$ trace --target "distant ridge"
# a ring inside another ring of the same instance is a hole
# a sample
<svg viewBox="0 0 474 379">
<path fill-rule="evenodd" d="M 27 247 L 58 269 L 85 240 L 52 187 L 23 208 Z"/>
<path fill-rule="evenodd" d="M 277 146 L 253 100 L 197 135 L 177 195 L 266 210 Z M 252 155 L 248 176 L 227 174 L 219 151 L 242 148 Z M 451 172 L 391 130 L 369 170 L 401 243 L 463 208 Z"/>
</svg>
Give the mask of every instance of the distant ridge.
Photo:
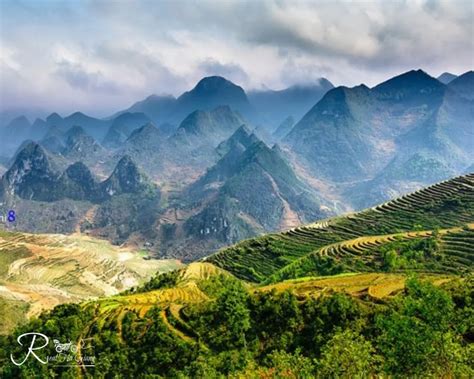
<svg viewBox="0 0 474 379">
<path fill-rule="evenodd" d="M 450 83 L 450 82 L 456 78 L 457 78 L 457 75 L 451 74 L 453 73 L 445 72 L 436 78 L 442 83 L 446 85 Z"/>
<path fill-rule="evenodd" d="M 474 100 L 474 71 L 471 70 L 461 75 L 454 79 L 448 84 L 448 88 L 452 90 L 458 94 L 462 97 L 469 100 Z"/>
</svg>

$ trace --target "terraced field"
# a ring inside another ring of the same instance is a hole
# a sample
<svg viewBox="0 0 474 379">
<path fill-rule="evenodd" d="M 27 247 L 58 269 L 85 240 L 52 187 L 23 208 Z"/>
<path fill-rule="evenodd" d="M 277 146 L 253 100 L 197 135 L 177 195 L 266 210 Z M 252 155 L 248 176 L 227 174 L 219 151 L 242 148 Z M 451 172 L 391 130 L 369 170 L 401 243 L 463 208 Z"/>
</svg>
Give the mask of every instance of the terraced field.
<svg viewBox="0 0 474 379">
<path fill-rule="evenodd" d="M 442 241 L 443 250 L 448 258 L 445 265 L 446 271 L 472 270 L 473 264 L 471 259 L 473 248 L 470 232 L 463 232 L 459 228 L 474 222 L 474 174 L 468 174 L 432 186 L 364 211 L 289 230 L 283 233 L 269 235 L 244 241 L 204 259 L 227 270 L 242 279 L 254 282 L 266 282 L 270 280 L 283 278 L 277 272 L 294 269 L 293 263 L 305 259 L 329 257 L 346 259 L 351 256 L 362 258 L 383 242 L 387 242 L 396 235 L 405 238 L 429 236 L 433 230 L 452 229 L 451 233 L 452 237 Z M 358 259 L 357 266 L 344 268 L 350 271 L 368 271 L 363 259 Z M 325 260 L 318 259 L 317 264 L 326 264 Z M 457 238 L 455 233 L 461 233 Z M 426 232 L 412 232 L 419 230 Z"/>
<path fill-rule="evenodd" d="M 265 281 L 273 283 L 288 279 L 314 274 L 322 258 L 328 257 L 338 264 L 344 264 L 343 272 L 377 272 L 384 271 L 381 248 L 395 242 L 435 238 L 439 246 L 439 253 L 436 258 L 418 266 L 410 267 L 410 271 L 457 274 L 472 271 L 474 264 L 474 224 L 466 224 L 465 228 L 458 227 L 434 231 L 420 231 L 400 233 L 377 236 L 360 237 L 350 240 L 331 244 L 312 252 L 284 267 L 272 275 Z"/>
<path fill-rule="evenodd" d="M 165 327 L 176 337 L 190 344 L 196 344 L 200 338 L 187 322 L 186 309 L 191 305 L 213 301 L 214 297 L 204 290 L 203 282 L 217 275 L 231 275 L 213 265 L 205 262 L 196 262 L 180 270 L 178 282 L 175 287 L 159 289 L 141 293 L 134 293 L 126 295 L 118 295 L 88 302 L 83 304 L 84 308 L 91 310 L 96 316 L 93 321 L 83 333 L 84 340 L 102 330 L 114 330 L 122 340 L 123 321 L 125 317 L 133 317 L 136 323 L 150 323 L 152 318 L 158 317 L 162 320 Z M 400 292 L 405 286 L 407 275 L 402 273 L 350 273 L 327 277 L 308 277 L 284 281 L 274 284 L 263 286 L 255 285 L 249 288 L 253 293 L 272 291 L 280 292 L 289 290 L 296 294 L 297 298 L 302 301 L 309 297 L 313 298 L 337 292 L 345 293 L 365 301 L 379 301 Z M 420 279 L 427 280 L 439 286 L 453 279 L 455 275 L 421 274 Z M 201 342 L 200 347 L 206 349 Z"/>
<path fill-rule="evenodd" d="M 474 262 L 474 174 L 450 180 L 365 211 L 242 242 L 205 259 L 159 275 L 150 275 L 156 271 L 173 269 L 178 264 L 145 260 L 138 255 L 109 245 L 105 242 L 79 237 L 9 234 L 0 234 L 0 273 L 1 287 L 0 306 L 8 312 L 23 314 L 32 310 L 21 310 L 20 295 L 26 288 L 31 291 L 30 300 L 47 308 L 59 302 L 80 300 L 92 295 L 105 297 L 84 300 L 79 306 L 67 307 L 81 325 L 76 332 L 79 347 L 87 346 L 87 341 L 93 340 L 104 354 L 111 348 L 123 351 L 136 349 L 142 346 L 170 346 L 171 351 L 192 351 L 213 354 L 215 337 L 223 332 L 212 313 L 224 314 L 228 301 L 231 306 L 239 301 L 245 302 L 237 279 L 253 295 L 271 292 L 270 296 L 255 297 L 256 303 L 262 300 L 261 326 L 268 322 L 264 316 L 273 292 L 291 291 L 297 296 L 290 301 L 304 307 L 306 300 L 338 293 L 350 294 L 362 308 L 384 313 L 394 303 L 389 300 L 404 290 L 407 280 L 414 271 L 422 281 L 454 288 L 472 285 Z M 41 317 L 45 320 L 56 312 L 56 318 L 62 318 L 63 308 Z M 229 290 L 219 301 L 213 304 L 223 289 Z M 5 293 L 9 294 L 9 303 L 4 306 Z M 234 290 L 240 301 L 228 295 Z M 87 375 L 85 366 L 77 369 Z M 150 357 L 157 357 L 154 349 Z M 207 335 L 207 329 L 215 333 Z M 140 356 L 149 354 L 143 350 Z"/>
<path fill-rule="evenodd" d="M 178 276 L 176 284 L 171 288 L 165 288 L 144 292 L 113 296 L 84 303 L 84 309 L 88 308 L 97 315 L 91 327 L 94 326 L 94 331 L 100 330 L 104 328 L 116 330 L 121 335 L 123 318 L 129 313 L 143 320 L 147 319 L 149 311 L 155 307 L 159 307 L 159 316 L 167 327 L 178 337 L 190 343 L 194 343 L 196 336 L 183 318 L 182 313 L 183 309 L 192 304 L 200 303 L 213 300 L 208 294 L 201 289 L 201 284 L 213 276 L 230 274 L 209 263 L 195 262 L 180 270 Z M 86 329 L 83 338 L 87 337 L 90 331 Z"/>
<path fill-rule="evenodd" d="M 369 300 L 379 300 L 395 294 L 404 288 L 407 276 L 403 274 L 377 273 L 352 274 L 351 273 L 325 277 L 314 278 L 309 277 L 285 281 L 257 288 L 260 291 L 268 291 L 275 290 L 279 292 L 291 290 L 301 299 L 309 297 L 316 297 L 333 292 L 340 292 L 348 294 L 352 296 Z M 440 285 L 452 280 L 452 276 L 446 275 L 423 274 L 420 278 L 431 282 L 436 285 Z"/>
<path fill-rule="evenodd" d="M 167 271 L 180 267 L 179 262 L 172 260 L 161 261 L 155 260 L 144 260 L 139 253 L 116 247 L 105 241 L 80 236 L 48 235 L 2 232 L 0 234 L 0 301 L 3 309 L 16 313 L 18 321 L 24 320 L 58 304 L 66 302 L 75 302 L 94 297 L 113 295 L 123 290 L 141 284 L 159 271 Z M 0 323 L 0 333 L 4 333 L 16 323 L 7 322 L 8 317 L 3 317 Z"/>
</svg>

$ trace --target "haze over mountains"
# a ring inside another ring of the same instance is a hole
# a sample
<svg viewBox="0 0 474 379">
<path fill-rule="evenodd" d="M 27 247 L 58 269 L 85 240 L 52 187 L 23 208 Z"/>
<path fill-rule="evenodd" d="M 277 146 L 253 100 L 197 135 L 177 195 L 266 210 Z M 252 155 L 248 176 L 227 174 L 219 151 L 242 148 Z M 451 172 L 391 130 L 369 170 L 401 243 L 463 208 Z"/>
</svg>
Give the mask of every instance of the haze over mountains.
<svg viewBox="0 0 474 379">
<path fill-rule="evenodd" d="M 457 77 L 447 73 L 436 79 L 420 70 L 413 70 L 390 79 L 372 88 L 365 86 L 335 88 L 327 79 L 283 90 L 250 92 L 222 77 L 214 76 L 201 79 L 194 88 L 178 97 L 153 95 L 106 119 L 97 119 L 78 112 L 65 117 L 53 113 L 44 120 L 36 119 L 32 125 L 26 117 L 18 116 L 1 127 L 3 171 L 1 201 L 21 214 L 15 229 L 70 233 L 78 231 L 106 238 L 116 243 L 128 243 L 145 246 L 156 255 L 192 259 L 208 254 L 222 246 L 265 232 L 283 230 L 353 209 L 361 209 L 444 179 L 469 171 L 474 162 L 474 73 L 470 71 Z M 53 214 L 56 221 L 47 220 Z"/>
</svg>

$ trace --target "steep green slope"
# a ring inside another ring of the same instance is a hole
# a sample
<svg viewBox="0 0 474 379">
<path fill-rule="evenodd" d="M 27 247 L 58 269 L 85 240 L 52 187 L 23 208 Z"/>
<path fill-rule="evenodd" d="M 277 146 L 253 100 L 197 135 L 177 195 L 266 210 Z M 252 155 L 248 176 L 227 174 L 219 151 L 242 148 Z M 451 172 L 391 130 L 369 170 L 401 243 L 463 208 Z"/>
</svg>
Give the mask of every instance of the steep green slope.
<svg viewBox="0 0 474 379">
<path fill-rule="evenodd" d="M 278 282 L 284 280 L 314 275 L 329 275 L 341 272 L 393 272 L 412 271 L 459 274 L 472 272 L 474 265 L 474 224 L 469 224 L 462 228 L 454 228 L 431 231 L 409 232 L 377 236 L 361 237 L 329 245 L 315 251 L 303 257 L 284 267 L 268 278 L 266 282 Z"/>
<path fill-rule="evenodd" d="M 324 247 L 328 245 L 365 236 L 376 236 L 408 232 L 415 230 L 434 230 L 442 228 L 452 228 L 474 222 L 474 174 L 468 174 L 435 185 L 361 212 L 302 227 L 296 228 L 280 234 L 273 234 L 245 241 L 210 256 L 206 260 L 233 273 L 240 278 L 257 282 L 263 282 L 278 271 L 297 260 Z M 321 273 L 330 274 L 336 263 L 325 258 L 319 262 Z"/>
</svg>

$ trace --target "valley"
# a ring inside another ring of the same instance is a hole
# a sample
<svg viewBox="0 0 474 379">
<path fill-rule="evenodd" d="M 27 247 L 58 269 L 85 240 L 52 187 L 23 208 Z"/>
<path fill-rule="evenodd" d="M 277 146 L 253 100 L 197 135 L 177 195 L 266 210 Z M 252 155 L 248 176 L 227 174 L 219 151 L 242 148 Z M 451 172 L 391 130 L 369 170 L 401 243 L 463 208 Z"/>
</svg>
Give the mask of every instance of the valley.
<svg viewBox="0 0 474 379">
<path fill-rule="evenodd" d="M 31 234 L 2 231 L 0 235 L 0 257 L 1 261 L 0 284 L 0 302 L 8 314 L 0 322 L 0 333 L 10 332 L 16 324 L 25 322 L 30 318 L 63 303 L 81 301 L 87 299 L 113 295 L 142 283 L 158 272 L 163 272 L 178 268 L 181 262 L 170 260 L 149 260 L 146 252 L 138 252 L 130 249 L 113 246 L 108 242 L 77 235 Z"/>
</svg>

